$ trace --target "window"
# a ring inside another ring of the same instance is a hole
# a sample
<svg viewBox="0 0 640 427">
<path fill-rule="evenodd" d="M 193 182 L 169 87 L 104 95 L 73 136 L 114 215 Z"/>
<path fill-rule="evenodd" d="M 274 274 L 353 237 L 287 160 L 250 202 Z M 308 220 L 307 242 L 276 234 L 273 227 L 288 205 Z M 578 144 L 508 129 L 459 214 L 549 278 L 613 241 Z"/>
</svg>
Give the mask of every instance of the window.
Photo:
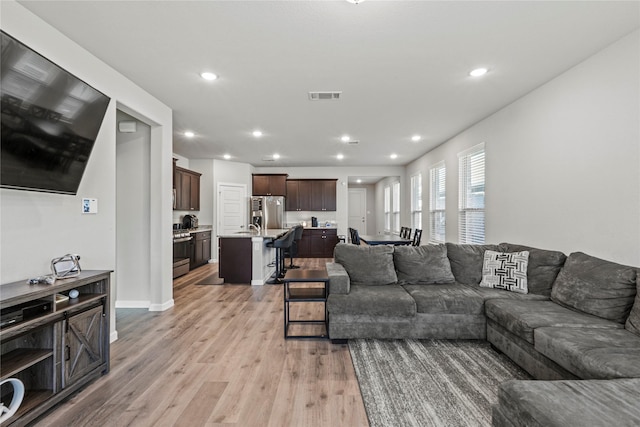
<svg viewBox="0 0 640 427">
<path fill-rule="evenodd" d="M 430 226 L 430 243 L 445 243 L 445 230 L 446 226 L 445 211 L 446 189 L 446 168 L 444 162 L 439 162 L 430 169 L 430 204 L 429 208 Z"/>
<path fill-rule="evenodd" d="M 395 182 L 393 185 L 393 189 L 392 193 L 393 199 L 393 232 L 400 233 L 400 182 Z"/>
<path fill-rule="evenodd" d="M 391 231 L 391 188 L 387 185 L 384 189 L 384 213 L 385 223 L 384 227 L 385 231 Z"/>
<path fill-rule="evenodd" d="M 484 142 L 464 152 L 459 154 L 459 243 L 482 244 L 485 242 L 485 164 L 485 151 Z"/>
<path fill-rule="evenodd" d="M 412 229 L 422 229 L 422 178 L 420 173 L 411 177 L 411 225 Z"/>
</svg>

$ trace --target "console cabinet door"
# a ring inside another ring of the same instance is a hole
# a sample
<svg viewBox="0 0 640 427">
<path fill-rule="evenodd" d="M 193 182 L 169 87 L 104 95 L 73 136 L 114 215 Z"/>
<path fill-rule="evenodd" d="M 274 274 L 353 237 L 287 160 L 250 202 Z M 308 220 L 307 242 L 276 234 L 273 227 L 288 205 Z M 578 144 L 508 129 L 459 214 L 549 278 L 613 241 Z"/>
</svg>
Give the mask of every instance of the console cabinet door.
<svg viewBox="0 0 640 427">
<path fill-rule="evenodd" d="M 98 306 L 70 317 L 63 322 L 63 388 L 71 385 L 76 381 L 101 365 L 105 363 L 104 332 L 103 324 L 104 320 L 102 306 Z"/>
</svg>

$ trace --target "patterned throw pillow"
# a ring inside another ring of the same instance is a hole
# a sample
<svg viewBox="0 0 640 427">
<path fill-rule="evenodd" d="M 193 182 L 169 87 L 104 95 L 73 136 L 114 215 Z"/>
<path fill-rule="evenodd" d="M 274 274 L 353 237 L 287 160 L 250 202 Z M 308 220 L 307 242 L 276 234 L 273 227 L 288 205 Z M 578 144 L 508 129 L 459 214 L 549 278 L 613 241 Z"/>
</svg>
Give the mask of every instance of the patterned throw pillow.
<svg viewBox="0 0 640 427">
<path fill-rule="evenodd" d="M 527 272 L 529 253 L 528 251 L 516 252 L 508 253 L 486 250 L 484 256 L 482 278 L 480 285 L 482 287 L 502 289 L 515 292 L 528 294 L 527 279 Z"/>
</svg>

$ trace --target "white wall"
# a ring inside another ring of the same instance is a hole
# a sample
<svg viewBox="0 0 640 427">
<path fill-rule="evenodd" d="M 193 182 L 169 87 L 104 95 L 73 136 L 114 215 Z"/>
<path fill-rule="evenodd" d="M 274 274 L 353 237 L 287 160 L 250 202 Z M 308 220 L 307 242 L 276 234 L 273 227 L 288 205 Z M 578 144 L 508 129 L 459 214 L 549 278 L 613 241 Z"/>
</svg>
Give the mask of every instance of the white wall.
<svg viewBox="0 0 640 427">
<path fill-rule="evenodd" d="M 149 226 L 150 205 L 149 201 L 150 185 L 150 175 L 151 127 L 120 111 L 116 113 L 116 121 L 136 121 L 136 132 L 130 133 L 116 132 L 116 269 L 115 274 L 117 287 L 113 288 L 116 298 L 116 307 L 133 307 L 148 308 L 151 303 L 150 299 L 149 274 L 150 252 L 149 239 L 150 235 Z M 139 235 L 140 239 L 130 239 L 131 235 Z"/>
<path fill-rule="evenodd" d="M 112 98 L 83 178 L 77 196 L 60 195 L 1 189 L 0 193 L 1 231 L 0 244 L 1 256 L 0 283 L 6 283 L 48 273 L 50 259 L 69 252 L 80 253 L 82 269 L 116 269 L 116 107 L 151 126 L 149 217 L 149 245 L 151 249 L 149 278 L 151 309 L 165 309 L 173 304 L 171 272 L 172 251 L 170 234 L 171 218 L 171 169 L 172 113 L 169 108 L 14 1 L 3 1 L 0 25 L 3 30 Z M 84 196 L 98 198 L 99 213 L 95 215 L 81 215 L 81 200 Z M 133 233 L 130 240 L 143 239 L 142 233 Z M 115 337 L 115 322 L 111 321 L 112 337 Z"/>
<path fill-rule="evenodd" d="M 447 168 L 447 241 L 455 242 L 458 238 L 457 215 L 457 153 L 481 142 L 486 142 L 486 241 L 490 243 L 505 241 L 570 252 L 579 251 L 625 264 L 640 266 L 640 31 L 636 31 L 498 112 L 473 126 L 407 166 L 407 178 L 420 169 L 427 178 L 429 166 L 443 159 Z M 424 228 L 428 237 L 428 177 L 423 188 Z"/>
</svg>

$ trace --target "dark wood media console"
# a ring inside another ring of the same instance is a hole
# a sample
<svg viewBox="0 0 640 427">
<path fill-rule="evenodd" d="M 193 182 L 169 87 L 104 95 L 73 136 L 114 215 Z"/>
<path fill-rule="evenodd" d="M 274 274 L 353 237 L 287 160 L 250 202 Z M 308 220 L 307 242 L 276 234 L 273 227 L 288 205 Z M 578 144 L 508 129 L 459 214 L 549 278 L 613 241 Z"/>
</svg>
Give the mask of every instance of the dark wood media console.
<svg viewBox="0 0 640 427">
<path fill-rule="evenodd" d="M 17 378 L 25 384 L 25 395 L 19 410 L 2 426 L 21 426 L 29 424 L 65 398 L 84 387 L 88 382 L 109 372 L 110 331 L 109 327 L 110 291 L 110 271 L 83 271 L 76 277 L 57 281 L 53 284 L 29 284 L 26 280 L 0 285 L 0 307 L 5 320 L 0 330 L 0 379 Z M 74 299 L 67 297 L 72 289 L 79 291 L 79 296 Z M 37 309 L 26 312 L 22 307 L 36 307 Z"/>
</svg>

